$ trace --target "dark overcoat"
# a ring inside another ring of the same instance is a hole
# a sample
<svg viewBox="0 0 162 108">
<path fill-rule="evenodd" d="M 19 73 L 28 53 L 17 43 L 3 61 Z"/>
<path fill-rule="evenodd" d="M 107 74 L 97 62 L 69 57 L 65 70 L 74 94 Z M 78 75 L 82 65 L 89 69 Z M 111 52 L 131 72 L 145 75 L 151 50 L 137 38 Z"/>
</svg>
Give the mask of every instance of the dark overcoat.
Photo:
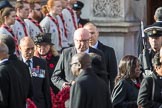
<svg viewBox="0 0 162 108">
<path fill-rule="evenodd" d="M 86 71 L 82 71 L 80 75 L 76 78 L 74 85 L 72 85 L 70 92 L 70 108 L 111 108 L 111 103 L 108 88 L 105 82 L 97 76 L 94 72 L 89 70 L 84 70 Z"/>
</svg>

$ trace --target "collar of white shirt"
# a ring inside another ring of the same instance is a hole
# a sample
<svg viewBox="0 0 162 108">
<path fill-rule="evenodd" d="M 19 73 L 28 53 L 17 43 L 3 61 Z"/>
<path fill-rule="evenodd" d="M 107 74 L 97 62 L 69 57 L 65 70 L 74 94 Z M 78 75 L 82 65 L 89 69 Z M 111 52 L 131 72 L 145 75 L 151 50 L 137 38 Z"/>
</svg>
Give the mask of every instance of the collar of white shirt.
<svg viewBox="0 0 162 108">
<path fill-rule="evenodd" d="M 26 63 L 27 60 L 23 57 L 22 58 L 24 63 Z M 32 61 L 30 62 L 33 63 L 33 59 L 32 58 L 28 60 Z"/>
<path fill-rule="evenodd" d="M 6 61 L 8 61 L 8 59 L 2 59 L 4 60 L 0 60 L 0 64 Z"/>
<path fill-rule="evenodd" d="M 90 46 L 93 48 L 97 49 L 98 44 L 98 40 L 94 46 Z"/>
</svg>

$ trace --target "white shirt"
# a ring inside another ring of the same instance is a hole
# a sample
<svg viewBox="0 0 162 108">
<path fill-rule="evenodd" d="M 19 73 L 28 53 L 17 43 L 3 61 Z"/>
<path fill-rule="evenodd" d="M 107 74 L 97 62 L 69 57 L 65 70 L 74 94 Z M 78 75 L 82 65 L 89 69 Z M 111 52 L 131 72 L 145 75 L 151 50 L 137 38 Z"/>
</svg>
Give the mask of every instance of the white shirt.
<svg viewBox="0 0 162 108">
<path fill-rule="evenodd" d="M 0 64 L 6 61 L 8 61 L 8 59 L 2 59 L 4 60 L 0 60 Z"/>
<path fill-rule="evenodd" d="M 90 46 L 93 48 L 97 49 L 98 44 L 98 40 L 94 46 Z"/>
<path fill-rule="evenodd" d="M 30 63 L 31 70 L 33 67 L 33 59 L 32 58 L 28 60 L 32 61 Z M 24 63 L 28 65 L 26 61 L 28 61 L 26 59 L 22 57 Z"/>
</svg>

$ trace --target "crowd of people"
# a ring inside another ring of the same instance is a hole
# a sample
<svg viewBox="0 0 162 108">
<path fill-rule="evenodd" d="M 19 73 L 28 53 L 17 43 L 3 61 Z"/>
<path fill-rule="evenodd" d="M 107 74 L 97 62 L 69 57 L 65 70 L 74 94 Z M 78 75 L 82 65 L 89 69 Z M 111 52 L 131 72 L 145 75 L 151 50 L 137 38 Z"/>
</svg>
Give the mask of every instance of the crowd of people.
<svg viewBox="0 0 162 108">
<path fill-rule="evenodd" d="M 42 6 L 40 0 L 17 0 L 14 6 L 7 0 L 1 0 L 0 3 L 0 108 L 162 108 L 162 25 L 162 9 L 161 7 L 156 10 L 154 17 L 156 21 L 155 23 L 145 28 L 144 31 L 148 39 L 148 47 L 145 46 L 143 51 L 139 56 L 139 58 L 132 55 L 125 55 L 120 61 L 118 67 L 114 49 L 112 47 L 104 45 L 99 39 L 99 32 L 96 25 L 88 20 L 81 18 L 81 10 L 84 6 L 83 2 L 75 0 L 47 0 L 46 4 Z"/>
</svg>

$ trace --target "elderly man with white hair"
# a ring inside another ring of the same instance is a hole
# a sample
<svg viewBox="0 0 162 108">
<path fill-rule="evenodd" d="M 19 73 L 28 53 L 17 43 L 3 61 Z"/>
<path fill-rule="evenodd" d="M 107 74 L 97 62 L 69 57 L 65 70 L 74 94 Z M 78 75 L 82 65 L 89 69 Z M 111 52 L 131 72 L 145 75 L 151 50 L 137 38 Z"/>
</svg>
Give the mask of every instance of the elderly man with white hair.
<svg viewBox="0 0 162 108">
<path fill-rule="evenodd" d="M 54 85 L 60 89 L 67 87 L 71 85 L 75 78 L 75 77 L 72 73 L 70 67 L 71 67 L 70 64 L 72 56 L 78 53 L 79 53 L 83 52 L 88 53 L 92 52 L 97 54 L 101 56 L 102 58 L 103 64 L 103 66 L 105 62 L 104 59 L 103 53 L 98 50 L 95 49 L 91 47 L 89 47 L 89 34 L 88 30 L 87 30 L 83 28 L 81 28 L 77 29 L 74 33 L 74 42 L 75 46 L 73 47 L 68 48 L 64 50 L 63 51 L 58 62 L 54 71 L 51 79 Z"/>
</svg>

